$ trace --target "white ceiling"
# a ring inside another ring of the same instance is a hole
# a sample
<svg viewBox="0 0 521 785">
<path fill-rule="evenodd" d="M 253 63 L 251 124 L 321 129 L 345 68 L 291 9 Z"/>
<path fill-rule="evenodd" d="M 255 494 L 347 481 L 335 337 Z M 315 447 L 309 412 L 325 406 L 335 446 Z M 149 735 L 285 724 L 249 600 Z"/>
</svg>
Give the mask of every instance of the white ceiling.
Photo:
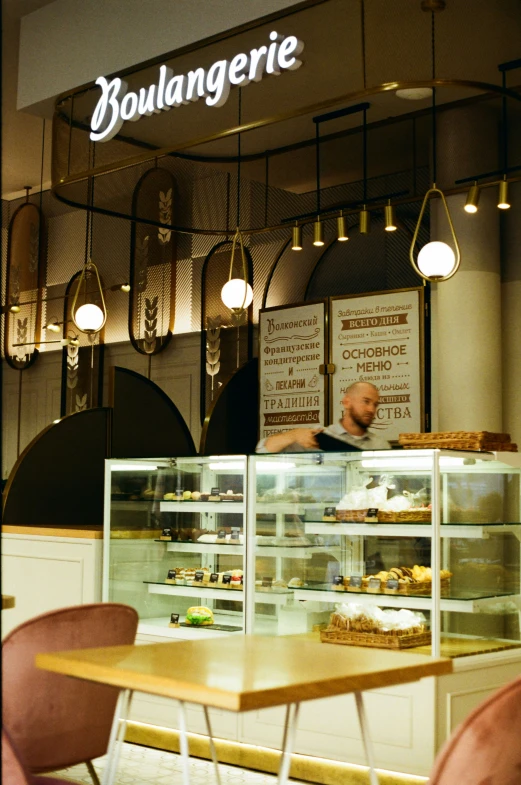
<svg viewBox="0 0 521 785">
<path fill-rule="evenodd" d="M 51 141 L 51 119 L 45 121 L 44 163 L 42 176 L 42 150 L 44 122 L 41 118 L 16 110 L 16 101 L 20 18 L 55 0 L 2 0 L 3 27 L 2 32 L 2 197 L 10 199 L 23 195 L 23 186 L 28 185 L 39 191 L 41 178 L 44 189 L 50 185 Z M 437 46 L 437 56 L 441 59 L 443 74 L 499 82 L 497 63 L 521 55 L 516 42 L 505 55 L 505 32 L 514 30 L 521 19 L 521 0 L 505 0 L 492 4 L 487 0 L 447 0 L 447 11 L 439 17 L 442 35 Z M 368 84 L 379 84 L 388 70 L 389 40 L 401 42 L 391 53 L 399 50 L 405 63 L 418 70 L 420 63 L 429 69 L 429 52 L 425 53 L 424 38 L 429 26 L 428 16 L 420 11 L 420 0 L 394 0 L 401 4 L 405 12 L 399 19 L 395 16 L 367 15 L 367 30 Z M 275 86 L 283 99 L 300 105 L 312 103 L 307 96 L 325 97 L 324 75 L 329 73 L 327 88 L 335 95 L 345 91 L 331 79 L 332 69 L 338 70 L 321 38 L 329 32 L 316 24 L 304 32 L 310 55 L 314 44 L 322 53 L 327 69 L 322 73 L 317 63 L 297 90 L 297 78 L 292 81 L 293 94 L 287 92 L 289 80 L 282 80 Z M 260 134 L 244 135 L 243 152 L 275 147 L 309 135 L 310 117 L 270 127 Z M 392 95 L 371 98 L 372 111 L 370 121 L 427 106 L 429 101 L 410 106 L 410 102 L 401 102 Z M 139 135 L 161 131 L 170 116 L 151 117 L 148 123 L 134 126 Z M 196 129 L 201 123 L 197 105 L 185 108 L 182 117 L 187 124 L 186 139 L 194 138 L 190 124 Z M 227 140 L 207 146 L 204 152 L 211 155 L 235 153 L 235 140 Z M 249 91 L 256 103 L 273 99 L 274 86 L 270 85 L 268 90 L 261 84 Z M 460 31 L 468 25 L 468 35 L 455 46 L 447 28 L 452 19 L 456 20 L 455 28 Z M 307 12 L 308 28 L 322 13 L 321 6 Z M 340 5 L 346 14 L 352 13 L 357 0 L 341 0 Z M 374 10 L 389 8 L 382 0 L 370 0 Z M 441 100 L 454 100 L 464 95 L 454 94 L 446 99 L 440 94 Z M 177 122 L 176 135 L 186 130 Z M 335 120 L 328 132 L 338 130 Z M 218 55 L 221 44 L 213 44 Z M 330 52 L 339 52 L 332 45 L 330 40 Z M 342 124 L 347 126 L 354 121 L 347 120 Z"/>
<path fill-rule="evenodd" d="M 2 0 L 2 185 L 2 198 L 10 199 L 23 194 L 23 186 L 30 185 L 37 190 L 40 190 L 43 129 L 43 119 L 16 110 L 20 18 L 48 4 L 54 0 Z M 44 188 L 50 184 L 51 121 L 46 121 L 44 161 Z"/>
</svg>

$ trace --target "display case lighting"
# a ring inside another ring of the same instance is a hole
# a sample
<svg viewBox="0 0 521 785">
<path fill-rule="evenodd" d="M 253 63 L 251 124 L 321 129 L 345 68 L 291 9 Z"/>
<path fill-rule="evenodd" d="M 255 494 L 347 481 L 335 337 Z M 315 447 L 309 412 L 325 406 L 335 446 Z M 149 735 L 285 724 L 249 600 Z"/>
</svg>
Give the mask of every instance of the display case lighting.
<svg viewBox="0 0 521 785">
<path fill-rule="evenodd" d="M 214 463 L 210 463 L 209 467 L 211 471 L 219 471 L 240 470 L 244 469 L 244 461 L 231 461 L 227 462 L 223 461 L 219 461 Z"/>
<path fill-rule="evenodd" d="M 387 469 L 391 468 L 408 469 L 421 469 L 425 468 L 430 469 L 433 464 L 433 459 L 427 457 L 393 458 L 392 461 L 382 458 L 362 459 L 361 464 L 363 468 L 383 468 Z M 441 456 L 439 460 L 440 466 L 459 466 L 464 465 L 465 459 L 457 457 Z"/>
<path fill-rule="evenodd" d="M 260 460 L 256 462 L 256 469 L 257 473 L 272 473 L 280 471 L 285 471 L 290 470 L 296 468 L 296 464 L 293 462 L 287 462 L 278 460 L 268 461 L 264 461 Z"/>
<path fill-rule="evenodd" d="M 129 471 L 153 471 L 159 469 L 160 467 L 156 465 L 152 464 L 136 463 L 130 464 L 124 464 L 112 465 L 110 468 L 112 472 Z"/>
</svg>

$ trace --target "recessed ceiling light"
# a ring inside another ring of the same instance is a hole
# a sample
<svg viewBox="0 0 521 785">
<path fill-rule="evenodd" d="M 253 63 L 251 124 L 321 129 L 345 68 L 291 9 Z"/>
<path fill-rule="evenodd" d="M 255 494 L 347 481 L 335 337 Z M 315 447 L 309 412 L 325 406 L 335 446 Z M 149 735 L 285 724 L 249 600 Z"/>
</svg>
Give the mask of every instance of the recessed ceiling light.
<svg viewBox="0 0 521 785">
<path fill-rule="evenodd" d="M 417 88 L 410 88 L 400 89 L 396 90 L 396 96 L 403 99 L 410 100 L 420 100 L 432 97 L 432 89 L 428 87 L 419 87 Z"/>
</svg>

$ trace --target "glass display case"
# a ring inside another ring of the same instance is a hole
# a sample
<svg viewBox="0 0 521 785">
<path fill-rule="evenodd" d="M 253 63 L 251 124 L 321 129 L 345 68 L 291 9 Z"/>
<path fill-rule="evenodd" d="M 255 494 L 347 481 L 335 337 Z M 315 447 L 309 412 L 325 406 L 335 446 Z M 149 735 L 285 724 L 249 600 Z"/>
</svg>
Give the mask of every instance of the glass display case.
<svg viewBox="0 0 521 785">
<path fill-rule="evenodd" d="M 355 642 L 359 645 L 410 646 L 435 655 L 462 656 L 519 647 L 521 607 L 520 560 L 520 457 L 494 454 L 431 450 L 344 453 L 305 453 L 266 455 L 250 458 L 250 502 L 255 514 L 254 553 L 249 553 L 249 575 L 255 575 L 255 604 L 250 625 L 255 632 L 281 635 L 324 631 L 321 638 L 340 643 Z M 269 604 L 263 597 L 278 597 L 277 604 Z"/>
<path fill-rule="evenodd" d="M 103 598 L 108 601 L 128 603 L 138 610 L 140 621 L 139 632 L 163 637 L 190 637 L 215 634 L 219 632 L 240 633 L 244 631 L 244 570 L 245 548 L 244 538 L 246 457 L 241 456 L 106 461 L 105 486 L 104 577 Z M 207 619 L 194 608 L 207 607 L 213 618 Z"/>
<path fill-rule="evenodd" d="M 104 599 L 130 604 L 140 612 L 140 633 L 160 638 L 252 633 L 274 635 L 307 634 L 333 641 L 401 648 L 407 646 L 436 655 L 461 656 L 521 647 L 520 506 L 521 461 L 518 455 L 430 450 L 397 450 L 380 452 L 308 453 L 106 461 L 104 564 Z M 193 609 L 201 607 L 211 611 L 210 625 Z"/>
</svg>

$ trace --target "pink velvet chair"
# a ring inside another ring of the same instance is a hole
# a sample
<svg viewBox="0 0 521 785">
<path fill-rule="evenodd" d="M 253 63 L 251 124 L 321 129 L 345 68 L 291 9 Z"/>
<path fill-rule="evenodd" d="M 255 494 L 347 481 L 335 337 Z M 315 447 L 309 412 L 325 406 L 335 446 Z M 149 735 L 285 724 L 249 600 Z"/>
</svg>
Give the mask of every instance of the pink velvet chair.
<svg viewBox="0 0 521 785">
<path fill-rule="evenodd" d="M 134 644 L 139 616 L 134 609 L 126 605 L 113 603 L 100 603 L 65 608 L 49 612 L 23 623 L 8 634 L 2 644 L 2 687 L 3 723 L 15 748 L 31 775 L 58 770 L 80 763 L 86 763 L 94 781 L 98 785 L 98 780 L 91 760 L 106 754 L 118 693 L 117 688 L 66 677 L 36 668 L 34 664 L 35 654 L 42 652 Z"/>
<path fill-rule="evenodd" d="M 65 780 L 53 777 L 39 777 L 30 774 L 24 765 L 5 729 L 2 729 L 2 779 L 3 785 L 65 785 L 72 782 L 71 780 Z"/>
<path fill-rule="evenodd" d="M 477 707 L 455 731 L 441 750 L 436 760 L 428 785 L 500 785 L 521 785 L 521 676 L 494 693 Z"/>
</svg>

